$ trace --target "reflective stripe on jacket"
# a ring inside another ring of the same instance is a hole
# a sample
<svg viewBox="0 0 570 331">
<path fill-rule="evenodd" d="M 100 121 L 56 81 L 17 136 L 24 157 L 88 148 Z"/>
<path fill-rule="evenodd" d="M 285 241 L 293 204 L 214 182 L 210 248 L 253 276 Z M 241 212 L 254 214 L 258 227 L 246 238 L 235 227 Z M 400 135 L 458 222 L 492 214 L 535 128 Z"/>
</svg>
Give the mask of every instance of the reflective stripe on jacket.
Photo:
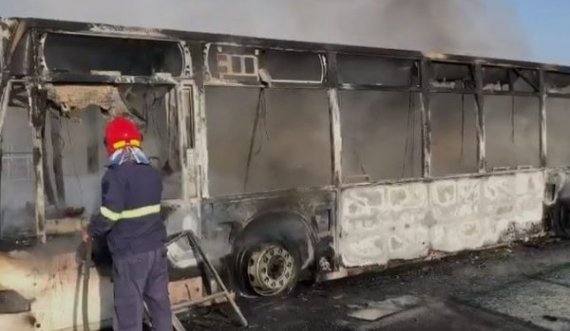
<svg viewBox="0 0 570 331">
<path fill-rule="evenodd" d="M 106 236 L 112 254 L 121 254 L 129 252 L 146 252 L 160 247 L 166 239 L 166 231 L 160 215 L 160 205 L 162 190 L 161 176 L 157 170 L 147 164 L 128 161 L 120 164 L 110 165 L 102 180 L 102 203 L 99 214 L 94 216 L 90 222 L 88 230 L 91 236 L 96 237 Z"/>
</svg>

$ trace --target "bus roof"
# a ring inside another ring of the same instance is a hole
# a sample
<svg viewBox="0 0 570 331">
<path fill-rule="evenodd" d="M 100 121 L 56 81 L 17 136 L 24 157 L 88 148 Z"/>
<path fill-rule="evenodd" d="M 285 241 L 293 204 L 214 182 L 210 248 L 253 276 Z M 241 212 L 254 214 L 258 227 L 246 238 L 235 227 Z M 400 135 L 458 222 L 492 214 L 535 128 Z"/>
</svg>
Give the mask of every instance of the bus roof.
<svg viewBox="0 0 570 331">
<path fill-rule="evenodd" d="M 2 22 L 17 22 L 24 25 L 28 29 L 35 28 L 55 32 L 70 32 L 82 34 L 101 35 L 129 38 L 138 38 L 151 39 L 229 43 L 244 46 L 253 46 L 296 50 L 344 52 L 417 59 L 426 58 L 440 61 L 461 62 L 471 63 L 475 62 L 483 64 L 536 68 L 570 73 L 570 66 L 535 62 L 463 55 L 446 54 L 435 52 L 424 52 L 409 50 L 370 47 L 323 43 L 304 42 L 289 40 L 271 39 L 211 33 L 149 28 L 135 27 L 89 22 L 80 22 L 24 17 L 2 18 Z"/>
</svg>

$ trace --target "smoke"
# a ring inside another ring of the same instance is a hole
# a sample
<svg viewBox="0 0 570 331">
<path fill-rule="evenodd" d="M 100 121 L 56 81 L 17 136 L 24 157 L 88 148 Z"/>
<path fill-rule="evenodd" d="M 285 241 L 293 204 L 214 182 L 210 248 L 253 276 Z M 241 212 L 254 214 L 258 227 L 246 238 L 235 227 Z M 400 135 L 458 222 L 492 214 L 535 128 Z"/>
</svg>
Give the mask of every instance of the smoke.
<svg viewBox="0 0 570 331">
<path fill-rule="evenodd" d="M 300 89 L 290 90 L 269 89 L 263 93 L 257 89 L 228 87 L 220 88 L 216 87 L 206 89 L 206 105 L 208 120 L 208 141 L 210 188 L 212 195 L 265 191 L 303 186 L 318 186 L 327 185 L 331 182 L 330 129 L 327 98 L 325 91 Z M 258 102 L 260 94 L 263 102 Z M 257 126 L 253 128 L 257 118 Z"/>
<path fill-rule="evenodd" d="M 430 51 L 519 59 L 527 59 L 531 56 L 515 17 L 515 8 L 504 2 L 485 0 L 462 1 L 458 0 L 357 0 L 353 1 L 337 0 L 244 0 L 240 1 L 176 0 L 163 1 L 145 0 L 130 0 L 116 1 L 108 0 L 79 2 L 74 0 L 44 1 L 40 0 L 20 0 L 16 7 L 11 0 L 0 0 L 0 11 L 7 16 L 36 16 L 49 18 L 196 31 L 296 40 Z"/>
<path fill-rule="evenodd" d="M 423 51 L 441 51 L 452 53 L 497 57 L 514 58 L 523 58 L 528 56 L 528 50 L 523 39 L 518 32 L 519 27 L 513 17 L 514 8 L 509 7 L 496 1 L 480 0 L 472 1 L 444 0 L 427 1 L 394 0 L 387 2 L 381 2 L 384 7 L 378 11 L 382 14 L 378 19 L 381 23 L 375 28 L 383 31 L 378 35 L 384 47 L 411 49 L 417 49 Z M 370 20 L 369 24 L 373 24 L 375 18 L 371 15 Z"/>
<path fill-rule="evenodd" d="M 288 39 L 298 39 L 327 42 L 500 57 L 521 58 L 527 55 L 527 48 L 518 33 L 517 22 L 505 13 L 513 12 L 513 8 L 487 0 L 465 1 L 441 0 L 431 1 L 392 0 L 388 1 L 354 1 L 349 4 L 337 1 L 288 2 L 260 4 L 250 13 L 256 24 L 263 26 L 267 17 L 274 18 L 273 24 L 257 30 L 251 20 L 235 26 L 231 33 Z M 312 123 L 313 130 L 304 130 L 294 119 L 306 117 L 299 122 L 311 123 L 301 109 L 312 115 L 327 100 L 305 99 L 298 106 L 291 101 L 304 98 L 298 93 L 273 104 L 269 103 L 255 142 L 259 145 L 251 161 L 252 177 L 246 189 L 240 182 L 247 166 L 246 158 L 255 104 L 254 91 L 243 92 L 240 97 L 234 88 L 223 97 L 210 89 L 208 93 L 209 144 L 211 190 L 213 194 L 264 190 L 298 186 L 317 186 L 327 182 L 328 170 L 328 127 L 319 127 L 315 123 L 325 123 L 325 118 Z M 343 129 L 343 163 L 346 175 L 360 177 L 364 175 L 375 179 L 419 176 L 421 162 L 419 128 L 420 121 L 412 109 L 417 110 L 417 100 L 410 106 L 408 93 L 394 94 L 348 91 L 340 94 Z M 437 105 L 442 114 L 440 133 L 455 128 L 453 139 L 447 134 L 443 135 L 435 148 L 437 159 L 444 165 L 454 163 L 451 167 L 442 167 L 442 172 L 471 172 L 476 167 L 474 127 L 470 117 L 450 118 L 451 110 L 460 110 L 447 99 Z M 364 77 L 372 67 L 366 66 L 350 69 L 353 76 Z M 450 153 L 447 142 L 463 141 L 466 133 L 467 147 L 456 144 L 456 152 Z M 407 78 L 399 73 L 379 68 L 391 79 Z M 280 112 L 279 108 L 283 108 L 288 117 L 271 125 Z M 309 136 L 309 132 L 320 132 L 325 139 Z M 219 22 L 216 32 L 223 32 L 224 23 Z M 282 14 L 277 16 L 269 14 L 278 9 Z M 295 65 L 282 63 L 284 67 Z M 227 116 L 229 108 L 233 116 Z M 387 66 L 393 70 L 397 66 Z"/>
</svg>

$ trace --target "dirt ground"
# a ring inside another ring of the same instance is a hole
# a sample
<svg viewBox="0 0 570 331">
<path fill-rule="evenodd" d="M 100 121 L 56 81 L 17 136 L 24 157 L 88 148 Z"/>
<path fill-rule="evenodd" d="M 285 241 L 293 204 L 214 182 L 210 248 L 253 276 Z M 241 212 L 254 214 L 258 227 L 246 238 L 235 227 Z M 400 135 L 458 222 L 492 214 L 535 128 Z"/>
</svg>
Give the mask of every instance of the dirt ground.
<svg viewBox="0 0 570 331">
<path fill-rule="evenodd" d="M 490 251 L 475 252 L 431 262 L 329 282 L 314 284 L 301 284 L 287 296 L 269 299 L 240 298 L 239 303 L 250 323 L 249 330 L 484 330 L 570 330 L 570 241 L 548 240 L 539 243 L 515 245 Z M 185 316 L 181 316 L 188 330 L 246 330 L 239 327 L 229 306 L 195 309 Z M 377 307 L 380 301 L 404 296 L 414 298 L 415 304 L 385 317 L 370 321 L 348 316 L 366 308 Z"/>
</svg>

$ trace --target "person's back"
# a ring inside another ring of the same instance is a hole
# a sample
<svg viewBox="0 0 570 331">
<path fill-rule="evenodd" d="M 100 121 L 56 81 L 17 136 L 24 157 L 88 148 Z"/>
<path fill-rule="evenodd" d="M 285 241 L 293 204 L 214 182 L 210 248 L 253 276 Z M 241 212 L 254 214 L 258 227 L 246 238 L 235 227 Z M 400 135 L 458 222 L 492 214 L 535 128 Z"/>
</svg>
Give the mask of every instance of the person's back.
<svg viewBox="0 0 570 331">
<path fill-rule="evenodd" d="M 121 255 L 125 253 L 134 253 L 150 251 L 164 246 L 166 235 L 165 227 L 160 217 L 160 205 L 162 189 L 161 177 L 158 171 L 149 165 L 140 164 L 130 161 L 108 169 L 105 176 L 108 181 L 115 181 L 125 188 L 112 194 L 124 195 L 122 213 L 113 217 L 120 217 L 122 221 L 116 223 L 108 234 L 108 241 L 111 252 L 115 255 Z M 119 202 L 120 197 L 108 197 Z"/>
<path fill-rule="evenodd" d="M 84 236 L 84 241 L 90 237 L 97 238 L 106 237 L 113 260 L 114 314 L 113 326 L 115 331 L 141 331 L 145 302 L 149 310 L 154 330 L 159 331 L 172 330 L 171 312 L 168 291 L 168 273 L 165 243 L 166 233 L 160 214 L 160 205 L 162 190 L 161 176 L 152 166 L 140 148 L 142 137 L 133 123 L 124 118 L 117 118 L 108 124 L 105 134 L 105 141 L 110 157 L 108 167 L 102 181 L 102 203 L 99 214 L 92 219 Z"/>
</svg>

